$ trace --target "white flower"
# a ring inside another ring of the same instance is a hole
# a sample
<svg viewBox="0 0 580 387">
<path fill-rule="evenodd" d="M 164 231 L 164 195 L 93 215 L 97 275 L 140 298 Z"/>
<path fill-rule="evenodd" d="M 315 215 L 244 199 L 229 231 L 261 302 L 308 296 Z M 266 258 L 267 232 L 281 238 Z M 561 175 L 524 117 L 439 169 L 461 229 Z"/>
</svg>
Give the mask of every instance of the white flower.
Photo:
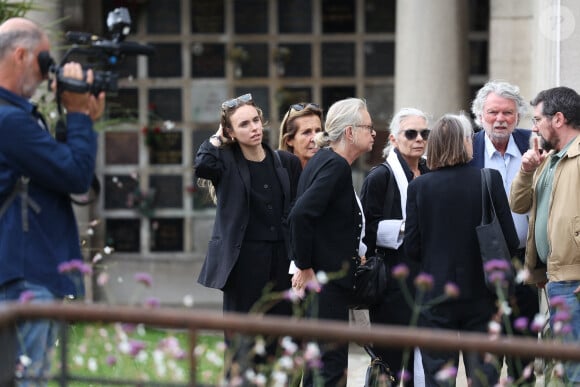
<svg viewBox="0 0 580 387">
<path fill-rule="evenodd" d="M 113 252 L 113 248 L 108 246 L 106 246 L 103 248 L 103 252 L 107 255 L 111 254 Z"/>
<path fill-rule="evenodd" d="M 501 333 L 502 329 L 501 324 L 495 321 L 490 321 L 488 324 L 488 332 L 493 335 L 498 335 Z"/>
<path fill-rule="evenodd" d="M 98 366 L 97 362 L 95 358 L 91 357 L 90 359 L 89 357 L 87 364 L 88 370 L 94 373 L 97 372 L 98 368 Z"/>
<path fill-rule="evenodd" d="M 102 260 L 103 257 L 101 253 L 96 253 L 98 254 L 95 254 L 92 260 L 93 263 L 96 263 Z"/>
<path fill-rule="evenodd" d="M 78 366 L 83 366 L 84 364 L 84 358 L 82 356 L 78 355 L 77 355 L 73 357 L 73 362 Z"/>
<path fill-rule="evenodd" d="M 306 349 L 304 352 L 304 358 L 306 361 L 310 361 L 318 359 L 320 356 L 320 350 L 317 344 L 313 342 L 309 342 L 306 347 Z"/>
<path fill-rule="evenodd" d="M 316 273 L 317 281 L 322 285 L 327 284 L 328 282 L 328 277 L 325 271 L 320 271 Z"/>
<path fill-rule="evenodd" d="M 192 295 L 188 294 L 184 296 L 182 301 L 184 305 L 184 306 L 188 307 L 192 307 L 194 304 L 194 298 Z"/>
<path fill-rule="evenodd" d="M 506 316 L 510 316 L 512 312 L 512 308 L 510 307 L 508 302 L 505 299 L 501 304 L 501 309 L 504 315 L 505 314 Z"/>
<path fill-rule="evenodd" d="M 298 345 L 293 341 L 291 337 L 287 336 L 286 336 L 281 340 L 281 345 L 285 352 L 290 355 L 294 354 L 298 349 Z"/>
<path fill-rule="evenodd" d="M 25 355 L 21 355 L 19 359 L 21 364 L 26 367 L 28 367 L 32 362 L 31 358 Z"/>
<path fill-rule="evenodd" d="M 163 122 L 163 127 L 167 130 L 171 130 L 175 128 L 175 123 L 173 121 L 167 120 Z"/>
<path fill-rule="evenodd" d="M 286 373 L 278 371 L 274 371 L 271 376 L 272 377 L 271 386 L 274 387 L 278 387 L 278 386 L 282 387 L 287 386 L 288 382 L 288 377 Z"/>
<path fill-rule="evenodd" d="M 259 355 L 265 355 L 266 353 L 266 344 L 264 339 L 262 338 L 264 337 L 258 337 L 255 342 L 254 347 L 254 352 Z"/>
<path fill-rule="evenodd" d="M 294 363 L 292 358 L 289 356 L 283 356 L 278 360 L 278 364 L 281 369 L 290 370 L 294 369 L 293 368 Z"/>
</svg>

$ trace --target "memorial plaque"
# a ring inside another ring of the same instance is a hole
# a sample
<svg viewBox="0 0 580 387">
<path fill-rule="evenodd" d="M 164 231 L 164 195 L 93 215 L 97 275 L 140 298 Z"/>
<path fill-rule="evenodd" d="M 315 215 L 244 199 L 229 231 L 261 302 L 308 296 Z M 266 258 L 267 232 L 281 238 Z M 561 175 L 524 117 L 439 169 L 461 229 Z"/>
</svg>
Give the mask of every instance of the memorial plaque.
<svg viewBox="0 0 580 387">
<path fill-rule="evenodd" d="M 147 33 L 152 34 L 179 34 L 181 31 L 181 13 L 180 0 L 148 0 L 147 5 Z"/>
<path fill-rule="evenodd" d="M 236 46 L 241 47 L 247 51 L 249 55 L 249 60 L 241 63 L 241 67 L 242 73 L 239 75 L 243 78 L 252 77 L 267 77 L 269 73 L 269 62 L 270 56 L 267 44 L 258 43 L 256 44 L 240 44 Z"/>
<path fill-rule="evenodd" d="M 204 79 L 202 80 L 193 80 L 191 83 L 191 113 L 192 121 L 198 124 L 208 124 L 206 123 L 216 124 L 219 120 L 221 112 L 221 103 L 230 98 L 227 84 L 224 79 Z"/>
<path fill-rule="evenodd" d="M 150 175 L 149 180 L 150 190 L 155 189 L 155 208 L 183 208 L 183 194 L 184 190 L 181 175 Z"/>
<path fill-rule="evenodd" d="M 488 72 L 488 41 L 469 41 L 470 67 L 469 75 L 486 75 Z"/>
<path fill-rule="evenodd" d="M 154 138 L 150 140 L 149 151 L 149 163 L 152 165 L 159 164 L 163 165 L 172 164 L 182 164 L 182 132 L 178 130 L 173 130 L 171 131 L 161 132 L 150 135 Z"/>
<path fill-rule="evenodd" d="M 128 132 L 120 131 L 110 131 L 104 133 L 105 147 L 104 151 L 105 155 L 105 165 L 138 164 L 139 140 L 139 133 L 135 131 Z"/>
<path fill-rule="evenodd" d="M 140 252 L 140 219 L 106 219 L 106 245 L 114 248 L 115 252 Z"/>
<path fill-rule="evenodd" d="M 312 93 L 311 88 L 307 87 L 301 88 L 298 87 L 294 88 L 287 87 L 278 91 L 277 100 L 280 101 L 278 114 L 281 121 L 292 104 L 306 102 L 304 103 L 312 102 L 316 103 L 320 105 L 320 103 L 316 101 L 312 101 Z"/>
<path fill-rule="evenodd" d="M 355 45 L 352 43 L 322 43 L 322 75 L 328 77 L 351 77 L 355 75 Z"/>
<path fill-rule="evenodd" d="M 225 15 L 224 0 L 196 0 L 191 2 L 191 25 L 192 33 L 223 33 L 225 29 L 224 16 Z"/>
<path fill-rule="evenodd" d="M 279 33 L 312 33 L 312 0 L 278 0 L 278 17 Z"/>
<path fill-rule="evenodd" d="M 367 42 L 365 45 L 365 76 L 394 76 L 394 42 Z"/>
<path fill-rule="evenodd" d="M 262 34 L 268 32 L 268 0 L 234 0 L 234 32 L 237 34 Z"/>
<path fill-rule="evenodd" d="M 344 86 L 322 87 L 322 105 L 325 113 L 327 112 L 329 107 L 335 102 L 339 100 L 356 96 L 356 88 L 353 84 L 353 86 Z"/>
<path fill-rule="evenodd" d="M 149 105 L 156 114 L 164 120 L 178 121 L 182 121 L 182 89 L 149 89 L 148 93 Z"/>
<path fill-rule="evenodd" d="M 311 77 L 312 72 L 311 69 L 311 44 L 282 44 L 278 49 L 278 51 L 286 49 L 288 53 L 285 59 L 281 61 L 283 70 L 281 74 L 280 70 L 278 75 L 289 78 L 294 77 Z"/>
<path fill-rule="evenodd" d="M 396 0 L 365 0 L 365 31 L 368 33 L 395 33 L 396 6 Z"/>
<path fill-rule="evenodd" d="M 126 121 L 134 120 L 136 123 L 138 119 L 138 89 L 122 88 L 114 95 L 107 93 L 106 96 L 106 119 L 120 119 Z"/>
<path fill-rule="evenodd" d="M 322 23 L 323 21 L 322 29 L 323 33 L 351 33 L 355 32 L 355 17 L 356 13 L 354 0 L 322 0 Z"/>
<path fill-rule="evenodd" d="M 191 65 L 192 63 L 191 74 L 192 78 L 225 78 L 225 65 L 226 61 L 225 50 L 225 44 L 194 43 L 192 46 Z"/>
<path fill-rule="evenodd" d="M 152 45 L 155 50 L 155 55 L 148 57 L 148 71 L 149 77 L 182 77 L 181 44 L 177 43 L 173 44 L 174 43 L 158 43 Z"/>
<path fill-rule="evenodd" d="M 104 209 L 128 209 L 133 208 L 131 196 L 136 190 L 139 184 L 135 178 L 127 175 L 105 175 L 104 184 Z"/>
<path fill-rule="evenodd" d="M 183 218 L 156 218 L 151 220 L 150 225 L 150 248 L 152 252 L 170 252 L 183 251 Z"/>
</svg>

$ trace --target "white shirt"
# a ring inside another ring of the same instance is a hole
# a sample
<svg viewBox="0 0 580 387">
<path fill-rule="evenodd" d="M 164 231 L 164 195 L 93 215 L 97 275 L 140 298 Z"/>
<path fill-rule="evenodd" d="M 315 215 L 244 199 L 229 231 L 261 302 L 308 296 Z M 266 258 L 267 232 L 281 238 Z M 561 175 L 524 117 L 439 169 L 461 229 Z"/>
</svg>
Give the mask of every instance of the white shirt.
<svg viewBox="0 0 580 387">
<path fill-rule="evenodd" d="M 519 170 L 521 165 L 522 155 L 517 146 L 514 139 L 510 134 L 510 136 L 506 151 L 503 156 L 496 149 L 487 135 L 484 136 L 485 146 L 485 152 L 484 167 L 498 170 L 502 177 L 505 191 L 508 196 L 509 194 L 512 182 Z M 512 216 L 520 243 L 519 248 L 525 248 L 528 229 L 528 214 L 517 214 L 512 211 Z"/>
</svg>

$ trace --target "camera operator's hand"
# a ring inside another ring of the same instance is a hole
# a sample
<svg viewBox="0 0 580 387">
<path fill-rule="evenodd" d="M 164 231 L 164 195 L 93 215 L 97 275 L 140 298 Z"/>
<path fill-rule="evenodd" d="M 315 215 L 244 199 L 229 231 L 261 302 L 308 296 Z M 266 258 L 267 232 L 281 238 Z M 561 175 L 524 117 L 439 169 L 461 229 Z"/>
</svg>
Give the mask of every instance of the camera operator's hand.
<svg viewBox="0 0 580 387">
<path fill-rule="evenodd" d="M 87 114 L 94 120 L 98 119 L 103 114 L 105 103 L 105 93 L 101 92 L 97 98 L 89 92 L 83 93 L 79 93 L 65 90 L 60 92 L 61 103 L 68 113 L 77 112 Z M 74 62 L 70 62 L 63 65 L 62 72 L 63 77 L 78 80 L 83 80 L 83 70 L 81 64 Z M 90 69 L 86 71 L 86 81 L 88 84 L 92 84 L 94 77 L 93 71 Z"/>
</svg>

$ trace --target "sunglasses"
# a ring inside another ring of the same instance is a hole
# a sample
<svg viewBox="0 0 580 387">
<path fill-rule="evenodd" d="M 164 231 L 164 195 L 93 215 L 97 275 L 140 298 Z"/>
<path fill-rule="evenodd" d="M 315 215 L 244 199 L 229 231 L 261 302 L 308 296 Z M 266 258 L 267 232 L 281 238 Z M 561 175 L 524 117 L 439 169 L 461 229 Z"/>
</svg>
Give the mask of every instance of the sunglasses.
<svg viewBox="0 0 580 387">
<path fill-rule="evenodd" d="M 290 110 L 299 111 L 301 111 L 308 108 L 319 109 L 320 109 L 320 106 L 318 104 L 314 103 L 298 103 L 290 106 Z"/>
<path fill-rule="evenodd" d="M 403 133 L 406 139 L 410 140 L 414 140 L 417 138 L 418 134 L 420 134 L 423 140 L 427 140 L 431 130 L 427 129 L 418 130 L 414 129 L 409 129 L 404 131 L 403 132 Z"/>
<path fill-rule="evenodd" d="M 239 97 L 228 100 L 222 103 L 221 108 L 224 110 L 236 108 L 241 105 L 244 104 L 249 103 L 253 101 L 252 97 L 253 96 L 249 93 L 239 96 Z"/>
</svg>

